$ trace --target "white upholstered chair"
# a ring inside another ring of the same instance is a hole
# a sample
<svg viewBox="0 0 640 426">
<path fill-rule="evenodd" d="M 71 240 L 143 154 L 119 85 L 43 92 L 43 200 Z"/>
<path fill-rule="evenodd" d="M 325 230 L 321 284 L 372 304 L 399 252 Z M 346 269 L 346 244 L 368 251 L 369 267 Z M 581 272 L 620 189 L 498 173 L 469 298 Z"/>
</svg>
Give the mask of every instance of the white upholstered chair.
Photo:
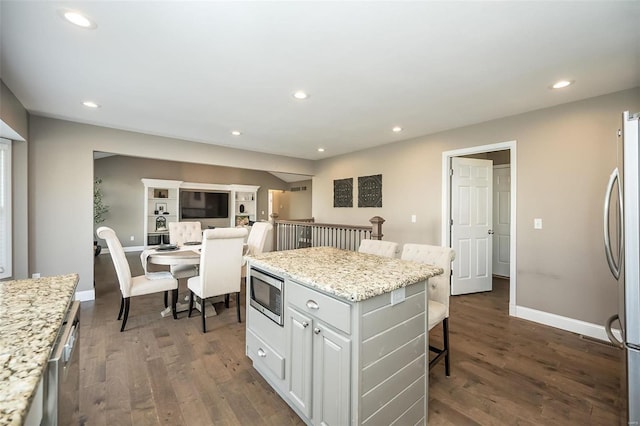
<svg viewBox="0 0 640 426">
<path fill-rule="evenodd" d="M 448 325 L 451 272 L 451 263 L 455 258 L 455 251 L 449 247 L 445 247 L 419 244 L 404 244 L 401 259 L 434 265 L 444 269 L 444 274 L 433 277 L 428 280 L 429 291 L 428 296 L 428 329 L 431 330 L 442 321 L 443 327 L 443 348 L 441 349 L 429 344 L 429 350 L 436 353 L 436 357 L 430 361 L 429 365 L 430 369 L 444 357 L 445 361 L 445 372 L 448 377 L 450 374 L 450 362 L 449 329 Z"/>
<path fill-rule="evenodd" d="M 149 273 L 145 275 L 132 277 L 129 265 L 126 258 L 123 248 L 113 229 L 106 227 L 101 227 L 97 229 L 97 236 L 106 240 L 109 250 L 117 275 L 122 295 L 118 320 L 122 319 L 123 309 L 124 311 L 124 317 L 120 332 L 124 331 L 128 317 L 131 297 L 149 294 L 159 292 L 165 292 L 165 301 L 167 292 L 171 290 L 173 294 L 172 301 L 172 311 L 174 319 L 177 319 L 176 306 L 178 291 L 178 281 L 167 272 L 163 272 Z"/>
<path fill-rule="evenodd" d="M 187 284 L 191 295 L 189 305 L 189 317 L 193 309 L 194 295 L 200 299 L 203 332 L 206 333 L 205 302 L 207 298 L 235 293 L 236 299 L 238 322 L 241 322 L 240 309 L 241 269 L 243 258 L 243 243 L 248 231 L 243 228 L 217 228 L 205 230 L 203 235 L 199 275 L 188 279 Z"/>
<path fill-rule="evenodd" d="M 398 250 L 398 244 L 394 242 L 378 240 L 365 239 L 361 241 L 358 252 L 371 254 L 386 257 L 395 258 Z"/>
<path fill-rule="evenodd" d="M 251 255 L 262 254 L 260 253 L 271 251 L 273 234 L 272 236 L 273 225 L 268 222 L 255 222 L 252 226 L 248 237 L 244 254 L 247 255 Z M 246 262 L 243 260 L 241 275 L 242 277 L 246 277 Z"/>
<path fill-rule="evenodd" d="M 169 228 L 170 244 L 181 246 L 188 242 L 202 242 L 202 234 L 201 223 L 196 221 L 197 222 L 169 222 Z M 173 265 L 169 268 L 172 274 L 176 279 L 188 278 L 198 275 L 198 268 L 194 265 Z"/>
</svg>

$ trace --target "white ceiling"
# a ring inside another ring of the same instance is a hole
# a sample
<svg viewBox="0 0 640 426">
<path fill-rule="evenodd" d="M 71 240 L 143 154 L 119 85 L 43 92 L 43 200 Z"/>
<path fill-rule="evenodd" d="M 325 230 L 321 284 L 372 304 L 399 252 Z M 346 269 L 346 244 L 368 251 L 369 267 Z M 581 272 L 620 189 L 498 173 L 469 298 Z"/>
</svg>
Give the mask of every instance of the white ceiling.
<svg viewBox="0 0 640 426">
<path fill-rule="evenodd" d="M 77 2 L 0 0 L 1 35 L 0 77 L 31 113 L 51 117 L 201 142 L 309 159 L 318 159 L 612 92 L 640 85 L 640 1 L 538 2 L 250 2 L 95 1 Z M 86 31 L 61 19 L 60 8 L 81 10 L 97 23 L 96 29 Z M 548 87 L 558 79 L 576 80 L 574 86 L 553 92 Z M 300 102 L 290 95 L 299 88 L 308 92 L 311 98 Z M 80 103 L 90 98 L 102 106 L 92 111 Z M 390 130 L 397 124 L 405 129 L 397 134 Z M 234 128 L 243 132 L 238 138 L 229 134 Z"/>
</svg>

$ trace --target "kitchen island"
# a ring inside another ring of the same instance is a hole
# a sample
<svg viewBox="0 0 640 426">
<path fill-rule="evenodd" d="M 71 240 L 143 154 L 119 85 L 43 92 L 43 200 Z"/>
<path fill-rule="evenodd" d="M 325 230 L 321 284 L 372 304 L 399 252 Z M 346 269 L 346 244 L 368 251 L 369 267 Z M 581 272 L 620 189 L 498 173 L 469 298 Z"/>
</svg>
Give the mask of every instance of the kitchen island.
<svg viewBox="0 0 640 426">
<path fill-rule="evenodd" d="M 37 395 L 42 398 L 42 378 L 47 366 L 49 357 L 66 313 L 73 299 L 78 281 L 78 274 L 71 274 L 44 278 L 8 281 L 0 281 L 0 425 L 23 425 Z"/>
<path fill-rule="evenodd" d="M 427 280 L 442 273 L 442 268 L 412 262 L 326 247 L 301 249 L 267 253 L 250 257 L 247 284 L 246 354 L 252 359 L 254 367 L 307 424 L 343 425 L 406 424 L 419 424 L 427 422 L 428 375 Z M 269 316 L 262 314 L 263 307 L 255 303 L 264 287 L 259 280 L 260 274 L 271 277 L 274 282 L 282 282 L 281 291 L 270 293 Z M 280 321 L 275 320 L 273 312 L 279 310 Z"/>
</svg>

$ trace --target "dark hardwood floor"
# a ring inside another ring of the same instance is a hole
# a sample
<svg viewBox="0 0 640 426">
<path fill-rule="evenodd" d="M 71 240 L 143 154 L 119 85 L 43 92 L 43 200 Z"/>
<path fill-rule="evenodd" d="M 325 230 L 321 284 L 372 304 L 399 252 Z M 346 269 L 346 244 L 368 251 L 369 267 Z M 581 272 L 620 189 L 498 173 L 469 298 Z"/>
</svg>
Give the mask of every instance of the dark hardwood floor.
<svg viewBox="0 0 640 426">
<path fill-rule="evenodd" d="M 217 304 L 219 315 L 207 320 L 208 333 L 202 334 L 199 316 L 188 318 L 184 312 L 177 321 L 159 314 L 163 307 L 162 294 L 133 298 L 126 331 L 120 334 L 117 317 L 120 295 L 117 280 L 109 255 L 100 255 L 95 261 L 96 301 L 82 303 L 80 410 L 85 425 L 300 425 L 304 424 L 252 367 L 245 354 L 244 323 L 237 323 L 233 297 L 229 309 Z M 494 292 L 452 298 L 450 325 L 452 356 L 452 376 L 445 378 L 443 362 L 430 373 L 429 425 L 511 425 L 515 424 L 574 425 L 614 425 L 618 423 L 619 365 L 621 354 L 612 347 L 582 339 L 573 334 L 508 316 L 508 281 L 494 280 Z M 138 252 L 127 254 L 133 275 L 142 274 Z M 438 328 L 429 336 L 433 342 L 441 341 Z M 185 284 L 181 281 L 181 293 L 185 293 Z"/>
</svg>

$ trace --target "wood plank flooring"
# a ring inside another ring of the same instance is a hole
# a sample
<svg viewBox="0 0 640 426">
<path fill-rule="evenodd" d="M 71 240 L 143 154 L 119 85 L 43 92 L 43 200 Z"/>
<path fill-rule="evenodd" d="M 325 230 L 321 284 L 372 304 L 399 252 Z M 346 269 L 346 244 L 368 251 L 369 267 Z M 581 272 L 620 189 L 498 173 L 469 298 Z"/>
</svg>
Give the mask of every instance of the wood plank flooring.
<svg viewBox="0 0 640 426">
<path fill-rule="evenodd" d="M 199 316 L 187 318 L 185 312 L 177 319 L 159 317 L 163 307 L 162 294 L 132 298 L 127 330 L 119 332 L 120 323 L 116 319 L 121 295 L 109 254 L 98 256 L 95 266 L 96 301 L 82 303 L 81 334 L 81 386 L 80 409 L 83 425 L 297 425 L 304 424 L 253 368 L 245 354 L 244 323 L 237 323 L 233 297 L 229 309 L 217 304 L 219 316 L 206 319 L 208 332 L 203 335 Z M 452 376 L 445 378 L 443 362 L 430 373 L 429 425 L 551 425 L 616 425 L 619 420 L 618 397 L 621 353 L 612 347 L 581 339 L 576 335 L 508 316 L 508 282 L 494 279 L 494 292 L 452 298 L 450 325 L 452 356 Z M 127 255 L 133 275 L 142 274 L 138 252 Z M 437 344 L 441 339 L 436 328 L 430 337 Z M 185 284 L 181 281 L 181 294 L 185 293 Z"/>
</svg>

